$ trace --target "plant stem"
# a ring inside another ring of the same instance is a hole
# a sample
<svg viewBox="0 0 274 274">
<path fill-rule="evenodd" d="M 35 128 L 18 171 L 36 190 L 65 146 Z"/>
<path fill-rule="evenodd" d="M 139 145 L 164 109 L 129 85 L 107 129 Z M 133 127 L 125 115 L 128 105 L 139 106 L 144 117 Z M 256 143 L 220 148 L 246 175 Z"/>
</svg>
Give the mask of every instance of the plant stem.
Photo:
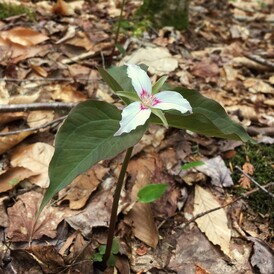
<svg viewBox="0 0 274 274">
<path fill-rule="evenodd" d="M 120 196 L 124 181 L 124 179 L 129 161 L 130 160 L 133 149 L 133 147 L 131 147 L 127 149 L 127 150 L 122 166 L 119 176 L 116 188 L 114 195 L 111 214 L 109 227 L 108 236 L 106 247 L 106 251 L 104 255 L 104 261 L 106 264 L 108 260 L 111 253 L 111 251 L 114 235 L 116 222 L 117 218 L 117 214 Z"/>
<path fill-rule="evenodd" d="M 118 24 L 115 36 L 113 50 L 112 48 L 111 58 L 111 62 L 115 51 L 115 49 L 117 44 L 120 31 L 122 18 L 123 18 L 123 13 L 126 0 L 122 0 L 120 15 L 119 17 Z"/>
</svg>

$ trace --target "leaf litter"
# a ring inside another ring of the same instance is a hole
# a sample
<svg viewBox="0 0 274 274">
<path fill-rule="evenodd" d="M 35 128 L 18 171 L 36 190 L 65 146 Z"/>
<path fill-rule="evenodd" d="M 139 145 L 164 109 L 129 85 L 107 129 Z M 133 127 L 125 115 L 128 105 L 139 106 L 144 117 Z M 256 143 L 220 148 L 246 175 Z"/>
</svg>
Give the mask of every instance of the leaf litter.
<svg viewBox="0 0 274 274">
<path fill-rule="evenodd" d="M 234 197 L 230 190 L 240 189 L 240 182 L 245 189 L 253 186 L 244 176 L 238 183 L 233 178 L 234 168 L 230 160 L 236 155 L 239 144 L 203 137 L 192 133 L 152 127 L 135 149 L 128 171 L 128 177 L 120 204 L 117 232 L 121 245 L 116 267 L 122 273 L 236 273 L 273 273 L 273 228 L 269 227 L 266 215 L 262 222 L 260 213 L 254 213 L 246 203 L 230 216 L 228 208 L 206 214 L 188 225 L 184 226 L 194 215 L 222 206 Z M 214 1 L 210 3 L 195 0 L 190 4 L 190 30 L 181 32 L 166 27 L 153 33 L 147 30 L 141 39 L 130 37 L 130 32 L 123 32 L 120 36 L 120 43 L 125 45 L 126 55 L 123 60 L 120 52 L 115 51 L 114 62 L 141 62 L 149 66 L 149 73 L 158 75 L 167 74 L 172 84 L 182 84 L 220 102 L 234 119 L 249 128 L 253 127 L 254 137 L 269 143 L 270 134 L 262 128 L 273 126 L 273 68 L 266 62 L 256 62 L 248 52 L 261 57 L 266 61 L 273 60 L 273 34 L 270 27 L 274 24 L 270 12 L 273 7 L 272 1 Z M 54 204 L 48 207 L 35 224 L 35 215 L 43 190 L 48 185 L 47 168 L 53 152 L 53 141 L 56 128 L 49 128 L 19 133 L 15 135 L 0 137 L 1 165 L 0 186 L 1 194 L 1 238 L 12 243 L 9 252 L 3 244 L 0 253 L 4 263 L 0 265 L 1 271 L 15 270 L 19 273 L 57 273 L 62 270 L 66 273 L 93 273 L 91 256 L 101 244 L 105 243 L 116 176 L 122 156 L 100 164 L 79 177 L 67 188 L 59 192 Z M 6 19 L 0 22 L 1 70 L 0 102 L 7 105 L 37 102 L 78 102 L 91 98 L 104 99 L 113 104 L 115 100 L 98 75 L 96 67 L 102 67 L 112 51 L 113 37 L 110 31 L 119 14 L 119 3 L 105 0 L 100 2 L 59 0 L 54 4 L 48 1 L 24 1 L 24 5 L 36 10 L 37 22 L 28 22 L 23 15 Z M 28 127 L 39 126 L 62 114 L 57 111 L 42 111 L 37 112 L 1 113 L 1 133 Z M 168 183 L 168 189 L 162 198 L 150 205 L 137 203 L 137 191 L 143 186 L 151 183 Z M 202 160 L 205 164 L 183 172 L 181 168 L 183 164 Z M 128 1 L 129 8 L 125 12 L 126 19 L 141 4 L 137 1 Z M 243 168 L 249 175 L 256 175 L 256 169 L 251 172 L 251 159 Z M 244 228 L 241 235 L 236 226 Z M 32 246 L 26 246 L 31 239 Z M 257 237 L 249 237 L 248 232 Z"/>
</svg>

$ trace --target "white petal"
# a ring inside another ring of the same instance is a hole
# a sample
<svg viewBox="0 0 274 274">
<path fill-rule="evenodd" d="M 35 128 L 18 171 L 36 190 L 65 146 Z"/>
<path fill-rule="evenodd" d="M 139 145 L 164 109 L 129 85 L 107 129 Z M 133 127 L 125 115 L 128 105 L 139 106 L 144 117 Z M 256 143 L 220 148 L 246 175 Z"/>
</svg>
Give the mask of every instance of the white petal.
<svg viewBox="0 0 274 274">
<path fill-rule="evenodd" d="M 150 94 L 151 94 L 152 90 L 151 82 L 149 77 L 148 77 L 147 73 L 138 66 L 137 65 L 127 64 L 127 74 L 130 79 L 131 77 L 132 83 L 132 84 L 140 99 L 143 92 Z"/>
<path fill-rule="evenodd" d="M 123 109 L 122 114 L 122 118 L 120 122 L 120 127 L 118 131 L 114 134 L 114 136 L 118 136 L 122 134 L 123 133 L 127 133 L 133 130 L 138 126 L 140 125 L 144 125 L 151 113 L 151 109 L 144 109 L 141 104 L 140 102 L 133 102 Z"/>
<path fill-rule="evenodd" d="M 189 111 L 191 114 L 192 112 L 192 108 L 190 104 L 180 93 L 172 91 L 164 91 L 157 93 L 155 96 L 156 99 L 160 101 L 153 105 L 154 108 L 158 108 L 162 110 L 170 110 L 172 109 L 180 111 L 183 114 Z"/>
</svg>

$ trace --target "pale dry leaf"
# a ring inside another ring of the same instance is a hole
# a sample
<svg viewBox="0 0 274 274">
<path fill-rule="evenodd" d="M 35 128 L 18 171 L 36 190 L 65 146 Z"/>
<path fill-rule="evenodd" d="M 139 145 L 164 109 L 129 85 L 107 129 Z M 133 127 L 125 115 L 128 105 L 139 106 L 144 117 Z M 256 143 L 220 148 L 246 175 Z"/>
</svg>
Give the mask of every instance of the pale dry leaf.
<svg viewBox="0 0 274 274">
<path fill-rule="evenodd" d="M 0 175 L 0 193 L 5 192 L 12 189 L 19 183 L 23 180 L 30 177 L 34 175 L 34 173 L 28 169 L 21 167 L 17 167 L 13 168 L 9 168 L 5 173 Z"/>
<path fill-rule="evenodd" d="M 31 191 L 19 196 L 16 202 L 13 206 L 8 208 L 8 213 L 10 224 L 7 230 L 7 235 L 13 242 L 28 241 L 34 239 L 39 239 L 45 235 L 51 238 L 56 237 L 57 232 L 56 230 L 58 225 L 65 217 L 72 216 L 78 213 L 77 211 L 72 211 L 68 208 L 64 209 L 59 207 L 53 207 L 47 206 L 42 212 L 37 221 L 35 216 L 39 208 L 41 202 L 43 198 L 43 194 L 33 191 Z"/>
<path fill-rule="evenodd" d="M 43 125 L 47 123 L 52 121 L 54 118 L 54 111 L 31 111 L 27 118 L 27 123 L 31 128 L 36 127 L 42 126 Z"/>
<path fill-rule="evenodd" d="M 224 209 L 219 209 L 219 210 L 209 213 L 197 219 L 196 222 L 200 230 L 205 233 L 209 241 L 216 245 L 219 245 L 221 249 L 226 255 L 230 256 L 230 247 L 231 231 L 228 226 L 228 220 Z M 200 214 L 220 206 L 219 202 L 215 198 L 211 193 L 205 190 L 201 186 L 196 185 L 195 189 L 194 208 L 194 215 Z"/>
<path fill-rule="evenodd" d="M 18 144 L 22 141 L 27 137 L 33 133 L 32 131 L 28 131 L 26 132 L 21 132 L 17 134 L 0 137 L 0 155 L 6 152 L 10 149 L 17 145 Z M 0 132 L 7 132 L 9 131 L 5 129 Z"/>
<path fill-rule="evenodd" d="M 148 71 L 153 74 L 159 75 L 159 76 L 170 73 L 171 72 L 175 70 L 178 66 L 178 60 L 170 54 L 169 50 L 167 48 L 159 47 L 154 48 L 150 47 L 146 48 L 141 48 L 131 54 L 130 56 L 126 56 L 120 63 L 122 65 L 126 63 L 137 64 L 144 64 L 148 66 Z"/>
<path fill-rule="evenodd" d="M 211 178 L 211 183 L 216 186 L 222 187 L 228 187 L 233 185 L 233 182 L 230 173 L 229 169 L 226 166 L 223 160 L 220 156 L 218 156 L 211 159 L 202 160 L 205 164 L 194 168 L 205 174 Z"/>
<path fill-rule="evenodd" d="M 245 189 L 250 189 L 251 187 L 251 181 L 248 177 L 243 174 L 242 174 L 240 179 L 239 180 L 240 186 Z M 254 167 L 251 163 L 247 162 L 242 166 L 243 171 L 247 174 L 249 175 L 253 175 L 254 171 Z"/>
<path fill-rule="evenodd" d="M 22 119 L 23 119 L 28 115 L 24 112 L 18 112 L 14 113 L 5 113 L 1 114 L 1 117 L 0 124 L 3 125 L 11 122 L 14 121 Z"/>
<path fill-rule="evenodd" d="M 37 142 L 37 143 L 25 146 L 22 146 L 12 153 L 11 158 L 11 165 L 14 167 L 23 167 L 32 171 L 36 176 L 29 178 L 30 182 L 44 188 L 48 187 L 49 183 L 48 170 L 49 163 L 52 157 L 54 152 L 54 148 L 50 145 L 42 142 Z"/>
<path fill-rule="evenodd" d="M 69 205 L 71 209 L 79 209 L 85 206 L 87 201 L 92 193 L 96 190 L 103 176 L 110 170 L 99 165 L 94 165 L 91 169 L 77 177 L 69 186 L 59 192 L 59 197 L 61 197 L 60 203 L 61 201 L 67 200 L 69 201 Z"/>
<path fill-rule="evenodd" d="M 73 87 L 70 85 L 59 85 L 59 84 L 52 87 L 51 96 L 52 99 L 55 100 L 66 102 L 80 102 L 86 100 L 87 98 L 83 93 L 79 92 Z"/>
<path fill-rule="evenodd" d="M 9 102 L 9 104 L 27 104 L 35 102 L 39 97 L 39 92 L 37 92 L 31 95 L 21 95 L 10 97 Z"/>
</svg>

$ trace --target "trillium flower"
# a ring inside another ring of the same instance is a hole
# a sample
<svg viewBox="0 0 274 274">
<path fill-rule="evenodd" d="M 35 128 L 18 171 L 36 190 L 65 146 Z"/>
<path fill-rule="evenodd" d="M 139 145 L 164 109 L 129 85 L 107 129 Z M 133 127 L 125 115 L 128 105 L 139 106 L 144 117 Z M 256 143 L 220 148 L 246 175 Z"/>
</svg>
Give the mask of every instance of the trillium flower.
<svg viewBox="0 0 274 274">
<path fill-rule="evenodd" d="M 117 94 L 134 100 L 134 102 L 125 107 L 122 112 L 122 117 L 119 130 L 113 136 L 118 136 L 124 133 L 128 133 L 136 128 L 137 126 L 144 125 L 152 113 L 158 116 L 166 127 L 168 126 L 167 122 L 162 110 L 177 110 L 183 114 L 187 112 L 192 112 L 192 109 L 189 103 L 180 93 L 173 91 L 162 91 L 158 93 L 157 92 L 162 86 L 167 77 L 163 77 L 158 80 L 152 88 L 151 82 L 146 72 L 136 65 L 128 64 L 127 67 L 127 73 L 137 94 L 126 92 L 121 92 Z"/>
</svg>

